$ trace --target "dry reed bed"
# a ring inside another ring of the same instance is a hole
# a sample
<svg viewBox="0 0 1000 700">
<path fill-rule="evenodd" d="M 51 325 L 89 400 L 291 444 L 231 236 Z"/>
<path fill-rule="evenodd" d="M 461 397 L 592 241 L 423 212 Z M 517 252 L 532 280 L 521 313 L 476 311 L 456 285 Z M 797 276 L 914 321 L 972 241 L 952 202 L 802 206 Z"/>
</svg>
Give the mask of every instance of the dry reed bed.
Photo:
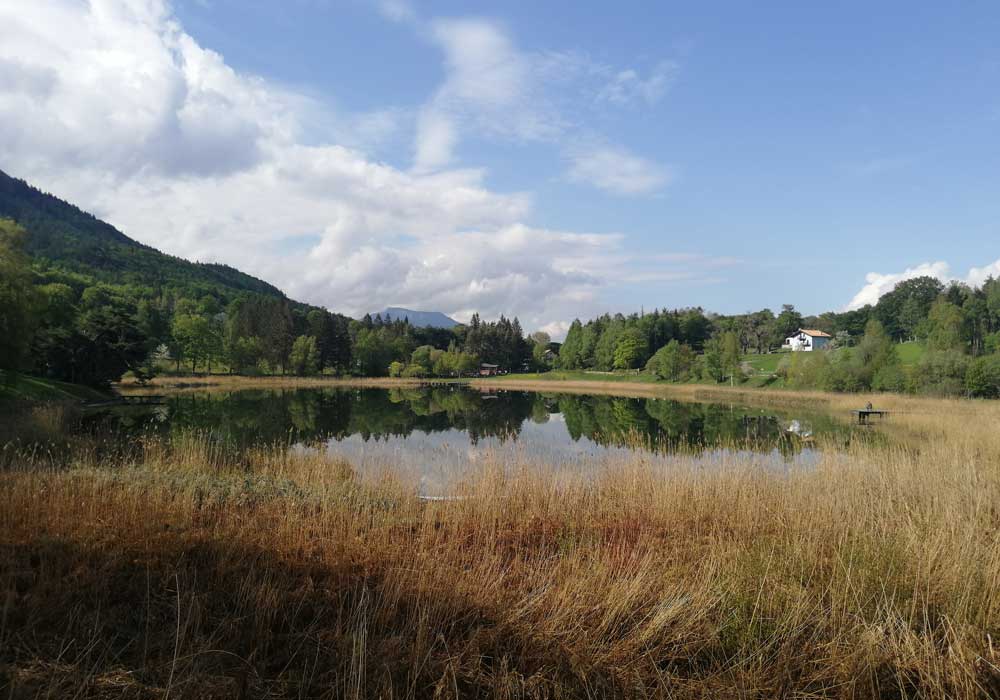
<svg viewBox="0 0 1000 700">
<path fill-rule="evenodd" d="M 906 445 L 852 445 L 847 453 L 825 452 L 815 468 L 778 474 L 745 454 L 727 456 L 710 470 L 692 455 L 663 460 L 641 455 L 609 459 L 595 476 L 530 462 L 489 464 L 461 486 L 462 501 L 424 503 L 392 475 L 361 479 L 348 465 L 322 455 L 262 449 L 234 456 L 195 436 L 144 444 L 134 457 L 112 465 L 81 457 L 68 469 L 39 468 L 26 461 L 0 475 L 0 579 L 8 591 L 0 628 L 0 675 L 14 696 L 175 697 L 872 697 L 983 698 L 1000 696 L 1000 406 L 928 401 L 950 410 L 924 414 L 924 403 L 908 401 L 890 429 L 906 437 Z"/>
</svg>

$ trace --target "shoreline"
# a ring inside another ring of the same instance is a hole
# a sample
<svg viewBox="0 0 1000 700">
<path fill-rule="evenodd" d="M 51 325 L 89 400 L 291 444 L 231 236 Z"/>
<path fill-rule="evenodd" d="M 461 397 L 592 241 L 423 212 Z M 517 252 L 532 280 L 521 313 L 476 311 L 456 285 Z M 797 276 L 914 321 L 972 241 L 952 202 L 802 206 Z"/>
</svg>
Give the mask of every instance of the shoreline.
<svg viewBox="0 0 1000 700">
<path fill-rule="evenodd" d="M 507 390 L 570 394 L 589 394 L 630 398 L 659 398 L 701 403 L 737 403 L 756 406 L 775 406 L 840 411 L 858 410 L 870 401 L 878 409 L 890 411 L 895 415 L 943 413 L 978 417 L 995 405 L 1000 413 L 1000 403 L 981 399 L 916 396 L 886 393 L 839 393 L 805 390 L 718 386 L 694 383 L 680 384 L 661 382 L 608 379 L 559 378 L 547 379 L 534 375 L 509 375 L 491 378 L 366 378 L 210 375 L 203 377 L 157 377 L 146 384 L 118 383 L 113 387 L 123 395 L 147 395 L 162 392 L 212 391 L 264 389 L 287 390 L 310 388 L 413 388 L 443 386 L 463 386 L 484 391 Z"/>
</svg>

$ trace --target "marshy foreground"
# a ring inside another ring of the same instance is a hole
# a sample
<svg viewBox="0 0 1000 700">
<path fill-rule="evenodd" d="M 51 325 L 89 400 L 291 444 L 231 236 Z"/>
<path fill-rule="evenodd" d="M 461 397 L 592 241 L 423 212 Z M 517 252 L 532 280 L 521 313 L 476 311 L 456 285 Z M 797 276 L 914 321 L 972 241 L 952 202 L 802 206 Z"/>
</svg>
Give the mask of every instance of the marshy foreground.
<svg viewBox="0 0 1000 700">
<path fill-rule="evenodd" d="M 615 453 L 585 473 L 524 455 L 515 461 L 499 453 L 466 473 L 449 500 L 421 500 L 412 484 L 390 471 L 367 473 L 323 451 L 254 447 L 233 451 L 196 432 L 107 444 L 98 435 L 65 437 L 72 411 L 48 405 L 5 417 L 0 441 L 12 440 L 0 457 L 0 682 L 3 697 L 251 698 L 348 697 L 990 698 L 1000 696 L 1000 403 L 879 398 L 893 413 L 882 440 L 850 440 L 819 451 L 808 467 L 774 470 L 762 454 L 736 449 L 718 451 L 713 469 L 695 454 Z M 839 414 L 861 398 L 823 398 Z"/>
</svg>

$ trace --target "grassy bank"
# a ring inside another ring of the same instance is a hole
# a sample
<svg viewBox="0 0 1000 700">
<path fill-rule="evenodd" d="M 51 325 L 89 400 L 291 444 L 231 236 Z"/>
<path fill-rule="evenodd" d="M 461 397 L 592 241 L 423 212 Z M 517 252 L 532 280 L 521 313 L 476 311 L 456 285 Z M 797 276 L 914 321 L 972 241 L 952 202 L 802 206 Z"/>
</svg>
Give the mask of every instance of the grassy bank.
<svg viewBox="0 0 1000 700">
<path fill-rule="evenodd" d="M 611 395 L 641 398 L 646 397 L 659 397 L 690 401 L 732 403 L 752 405 L 827 409 L 844 412 L 863 407 L 868 400 L 887 410 L 903 411 L 909 413 L 934 411 L 959 412 L 965 415 L 977 412 L 981 406 L 991 406 L 989 401 L 921 398 L 894 394 L 851 394 L 800 390 L 761 388 L 743 385 L 730 386 L 719 384 L 677 384 L 666 382 L 640 381 L 623 382 L 612 376 L 599 380 L 592 375 L 584 379 L 549 379 L 546 374 L 538 375 L 523 374 L 495 378 L 471 380 L 469 385 L 483 389 L 505 389 L 546 392 Z"/>
<path fill-rule="evenodd" d="M 0 402 L 23 401 L 65 401 L 86 402 L 107 400 L 109 395 L 96 390 L 89 387 L 0 370 Z"/>
<path fill-rule="evenodd" d="M 1000 694 L 1000 511 L 1000 404 L 894 398 L 899 413 L 890 426 L 909 440 L 823 452 L 815 467 L 781 474 L 761 467 L 751 453 L 726 453 L 715 470 L 691 456 L 656 461 L 640 454 L 610 458 L 587 479 L 570 466 L 487 460 L 459 487 L 460 501 L 422 502 L 413 485 L 388 474 L 363 476 L 322 451 L 291 454 L 263 448 L 233 455 L 212 439 L 178 435 L 167 441 L 144 440 L 113 456 L 84 449 L 62 455 L 9 455 L 0 480 L 0 581 L 6 597 L 0 624 L 0 685 L 10 697 L 699 697 L 988 698 Z M 62 430 L 48 415 L 35 430 Z"/>
<path fill-rule="evenodd" d="M 131 381 L 124 381 L 117 385 L 118 389 L 127 393 L 156 393 L 164 391 L 221 389 L 228 390 L 277 388 L 275 389 L 341 387 L 365 387 L 378 388 L 411 387 L 435 384 L 464 383 L 469 380 L 444 379 L 373 378 L 320 376 L 306 377 L 266 375 L 262 376 L 220 375 L 204 375 L 157 377 L 146 383 L 141 385 Z"/>
</svg>

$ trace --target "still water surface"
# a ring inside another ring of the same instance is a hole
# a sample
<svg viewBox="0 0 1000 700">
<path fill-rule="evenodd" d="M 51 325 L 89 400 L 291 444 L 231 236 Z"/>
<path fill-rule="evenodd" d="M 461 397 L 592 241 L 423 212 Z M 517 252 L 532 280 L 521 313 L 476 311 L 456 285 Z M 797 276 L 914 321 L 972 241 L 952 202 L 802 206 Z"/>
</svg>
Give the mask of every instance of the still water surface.
<svg viewBox="0 0 1000 700">
<path fill-rule="evenodd" d="M 284 444 L 296 449 L 319 449 L 345 457 L 360 468 L 392 468 L 413 473 L 428 492 L 488 459 L 517 459 L 564 466 L 583 465 L 614 455 L 642 452 L 661 458 L 677 453 L 695 455 L 709 462 L 734 453 L 752 453 L 777 469 L 812 462 L 824 438 L 850 439 L 851 431 L 828 414 L 778 411 L 730 404 L 692 403 L 659 398 L 637 398 L 516 391 L 485 391 L 458 385 L 411 388 L 327 388 L 185 392 L 167 396 L 163 405 L 115 411 L 104 416 L 126 432 L 143 430 L 170 434 L 195 430 L 239 449 L 254 444 Z"/>
</svg>

